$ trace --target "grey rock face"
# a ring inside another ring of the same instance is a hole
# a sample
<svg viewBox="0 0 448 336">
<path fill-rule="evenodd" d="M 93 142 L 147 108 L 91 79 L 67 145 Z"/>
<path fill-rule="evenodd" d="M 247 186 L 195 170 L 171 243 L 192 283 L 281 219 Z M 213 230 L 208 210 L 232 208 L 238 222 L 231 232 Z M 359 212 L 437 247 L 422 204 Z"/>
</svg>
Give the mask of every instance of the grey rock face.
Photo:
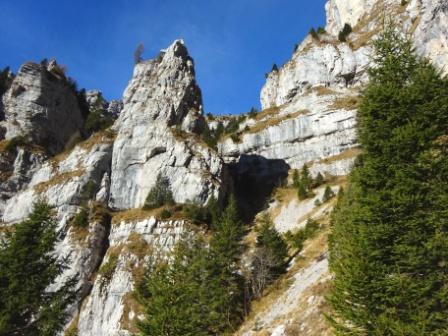
<svg viewBox="0 0 448 336">
<path fill-rule="evenodd" d="M 171 46 L 160 54 L 158 58 L 137 64 L 134 71 L 134 75 L 124 94 L 124 108 L 114 126 L 118 133 L 113 152 L 110 198 L 109 206 L 119 209 L 135 208 L 142 206 L 149 191 L 154 185 L 159 171 L 169 179 L 175 201 L 180 202 L 192 201 L 203 204 L 212 196 L 218 197 L 224 171 L 222 162 L 217 154 L 199 141 L 194 133 L 206 126 L 202 113 L 202 100 L 200 90 L 196 83 L 194 72 L 193 62 L 182 41 L 175 41 Z"/>
<path fill-rule="evenodd" d="M 63 74 L 54 70 L 50 72 L 43 65 L 32 63 L 27 63 L 22 66 L 14 79 L 10 88 L 4 95 L 4 104 L 6 135 L 6 140 L 18 136 L 24 136 L 34 143 L 45 146 L 48 151 L 54 153 L 62 150 L 69 140 L 82 129 L 83 121 L 76 97 Z"/>
<path fill-rule="evenodd" d="M 108 105 L 107 110 L 107 114 L 115 119 L 117 119 L 122 111 L 123 109 L 123 101 L 121 100 L 111 100 Z"/>
<path fill-rule="evenodd" d="M 20 147 L 13 151 L 7 151 L 5 150 L 0 152 L 0 214 L 3 214 L 4 209 L 9 199 L 14 196 L 20 191 L 26 188 L 33 175 L 41 166 L 46 158 L 45 154 L 41 152 L 34 152 Z"/>
</svg>

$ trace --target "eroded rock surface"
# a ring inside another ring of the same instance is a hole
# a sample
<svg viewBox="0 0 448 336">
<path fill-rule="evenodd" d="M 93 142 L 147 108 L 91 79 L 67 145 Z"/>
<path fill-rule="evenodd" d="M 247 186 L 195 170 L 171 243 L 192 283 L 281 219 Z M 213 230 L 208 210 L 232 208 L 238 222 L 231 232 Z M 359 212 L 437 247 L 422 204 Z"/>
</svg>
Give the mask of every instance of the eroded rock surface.
<svg viewBox="0 0 448 336">
<path fill-rule="evenodd" d="M 199 141 L 195 133 L 206 127 L 202 112 L 202 100 L 200 90 L 196 83 L 193 62 L 182 41 L 176 41 L 155 59 L 137 64 L 134 71 L 134 75 L 124 94 L 124 108 L 114 127 L 118 133 L 113 152 L 110 200 L 110 207 L 120 209 L 141 207 L 150 189 L 154 186 L 158 173 L 165 175 L 169 180 L 175 201 L 180 202 L 192 201 L 203 205 L 211 196 L 218 197 L 224 173 L 222 161 L 215 152 Z"/>
<path fill-rule="evenodd" d="M 9 139 L 20 136 L 25 137 L 34 144 L 45 146 L 47 151 L 54 153 L 62 150 L 71 139 L 82 131 L 83 120 L 76 96 L 63 72 L 57 71 L 57 67 L 49 68 L 41 64 L 27 63 L 20 68 L 9 89 L 3 96 L 5 120 L 2 125 L 6 130 L 5 138 Z"/>
</svg>

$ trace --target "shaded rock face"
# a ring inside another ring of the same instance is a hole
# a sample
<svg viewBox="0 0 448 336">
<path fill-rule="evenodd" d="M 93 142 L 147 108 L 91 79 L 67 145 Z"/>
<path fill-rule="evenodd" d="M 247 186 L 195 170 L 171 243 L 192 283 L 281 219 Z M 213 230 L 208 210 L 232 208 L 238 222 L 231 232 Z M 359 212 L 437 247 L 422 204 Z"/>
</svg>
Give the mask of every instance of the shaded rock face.
<svg viewBox="0 0 448 336">
<path fill-rule="evenodd" d="M 50 153 L 55 153 L 63 149 L 69 140 L 82 130 L 83 121 L 76 97 L 63 74 L 48 71 L 45 66 L 33 63 L 26 63 L 21 67 L 13 81 L 10 88 L 3 96 L 5 120 L 2 125 L 6 128 L 6 140 L 19 136 L 26 136 L 32 143 L 44 146 Z"/>
<path fill-rule="evenodd" d="M 290 166 L 283 160 L 278 160 L 274 159 L 270 160 L 258 155 L 240 155 L 238 161 L 229 165 L 229 171 L 232 177 L 233 185 L 233 190 L 242 216 L 245 222 L 251 222 L 257 213 L 261 211 L 265 206 L 274 188 L 283 184 L 287 177 Z"/>
<path fill-rule="evenodd" d="M 155 59 L 137 64 L 134 71 L 134 75 L 124 94 L 124 108 L 114 127 L 118 132 L 113 152 L 110 198 L 109 206 L 119 209 L 133 208 L 142 206 L 149 191 L 154 185 L 159 172 L 169 179 L 175 201 L 180 202 L 192 201 L 203 205 L 209 198 L 219 196 L 219 187 L 225 174 L 222 162 L 216 153 L 198 141 L 194 133 L 205 127 L 205 121 L 202 115 L 202 98 L 194 76 L 193 62 L 182 42 L 177 41 Z"/>
</svg>

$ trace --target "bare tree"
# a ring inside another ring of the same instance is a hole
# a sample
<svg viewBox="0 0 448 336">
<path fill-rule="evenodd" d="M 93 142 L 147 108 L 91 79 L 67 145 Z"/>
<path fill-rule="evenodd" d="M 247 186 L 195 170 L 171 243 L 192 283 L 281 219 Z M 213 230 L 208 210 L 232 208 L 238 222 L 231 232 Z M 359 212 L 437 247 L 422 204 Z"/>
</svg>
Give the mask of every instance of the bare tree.
<svg viewBox="0 0 448 336">
<path fill-rule="evenodd" d="M 144 46 L 141 42 L 137 47 L 134 53 L 134 61 L 136 65 L 142 61 L 142 57 L 141 57 L 144 51 Z"/>
<path fill-rule="evenodd" d="M 271 253 L 261 246 L 261 248 L 257 248 L 253 256 L 252 265 L 252 270 L 250 280 L 252 294 L 254 298 L 260 298 L 263 294 L 265 288 L 275 279 L 275 275 L 272 272 L 272 268 L 276 265 Z"/>
</svg>

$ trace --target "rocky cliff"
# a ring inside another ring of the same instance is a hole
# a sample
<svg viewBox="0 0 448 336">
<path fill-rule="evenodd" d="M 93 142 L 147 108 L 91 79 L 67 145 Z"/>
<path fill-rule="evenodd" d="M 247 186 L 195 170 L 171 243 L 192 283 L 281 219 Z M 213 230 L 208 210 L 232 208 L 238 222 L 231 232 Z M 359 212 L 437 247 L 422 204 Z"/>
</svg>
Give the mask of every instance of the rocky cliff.
<svg viewBox="0 0 448 336">
<path fill-rule="evenodd" d="M 220 198 L 230 189 L 236 192 L 241 206 L 249 212 L 248 221 L 261 212 L 269 212 L 280 232 L 300 230 L 311 217 L 320 223 L 319 233 L 307 242 L 304 249 L 291 263 L 289 270 L 277 287 L 253 305 L 253 309 L 237 335 L 330 335 L 323 314 L 327 309 L 324 298 L 331 277 L 328 271 L 326 249 L 329 215 L 334 201 L 320 204 L 324 187 L 314 190 L 315 197 L 301 202 L 287 178 L 293 170 L 307 164 L 315 176 L 319 172 L 326 175 L 326 183 L 336 192 L 345 182 L 344 176 L 348 173 L 359 150 L 356 138 L 356 111 L 362 88 L 368 79 L 366 72 L 371 51 L 370 42 L 381 29 L 383 14 L 392 15 L 413 37 L 417 50 L 428 57 L 443 70 L 448 63 L 448 6 L 446 1 L 414 0 L 405 3 L 389 0 L 329 0 L 327 4 L 327 26 L 316 36 L 308 36 L 298 47 L 288 62 L 268 75 L 260 96 L 263 111 L 246 116 L 233 136 L 224 136 L 215 148 L 210 148 L 200 137 L 206 127 L 217 128 L 217 120 L 207 123 L 203 115 L 201 91 L 195 79 L 194 63 L 182 41 L 176 41 L 155 58 L 137 64 L 122 101 L 101 104 L 101 113 L 118 117 L 111 128 L 95 133 L 83 142 L 85 116 L 81 111 L 77 94 L 57 64 L 25 64 L 11 80 L 2 99 L 0 158 L 0 213 L 4 225 L 13 225 L 27 216 L 35 200 L 42 198 L 55 208 L 63 241 L 58 245 L 57 254 L 71 258 L 70 267 L 61 278 L 78 275 L 79 300 L 70 308 L 73 318 L 68 328 L 80 335 L 130 335 L 141 311 L 130 293 L 141 274 L 145 260 L 155 253 L 165 254 L 183 234 L 194 233 L 194 229 L 180 212 L 161 220 L 158 210 L 146 211 L 141 208 L 159 173 L 168 179 L 176 203 L 206 204 L 211 197 Z M 87 103 L 92 108 L 100 97 L 99 91 L 87 93 Z M 354 31 L 341 42 L 338 35 L 347 23 Z M 221 118 L 228 125 L 235 117 Z"/>
</svg>

